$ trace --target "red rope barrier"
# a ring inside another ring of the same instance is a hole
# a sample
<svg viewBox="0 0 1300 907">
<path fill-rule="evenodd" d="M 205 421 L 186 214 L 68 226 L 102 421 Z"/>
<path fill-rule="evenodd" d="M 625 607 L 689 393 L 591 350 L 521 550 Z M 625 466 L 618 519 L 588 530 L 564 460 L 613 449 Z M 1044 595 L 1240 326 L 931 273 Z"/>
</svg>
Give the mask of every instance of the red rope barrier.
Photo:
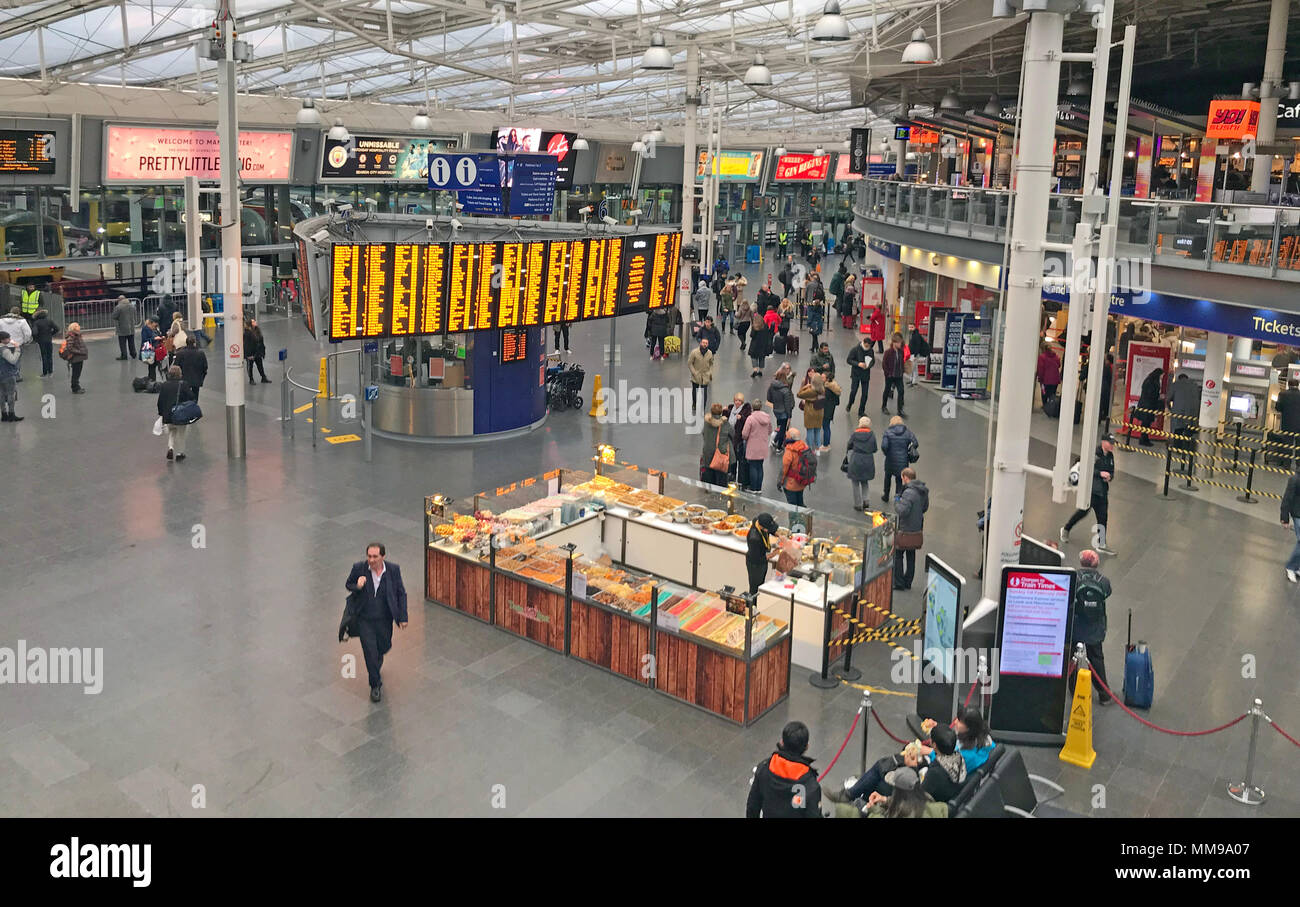
<svg viewBox="0 0 1300 907">
<path fill-rule="evenodd" d="M 971 684 L 962 706 L 963 710 L 967 707 L 978 685 L 978 680 Z"/>
<path fill-rule="evenodd" d="M 1170 735 L 1190 737 L 1207 735 L 1219 732 L 1234 726 L 1249 717 L 1249 713 L 1244 713 L 1226 724 L 1203 731 L 1178 731 L 1160 727 L 1136 714 L 1123 703 L 1122 699 L 1116 697 L 1104 682 L 1094 673 L 1092 678 L 1106 694 L 1127 713 L 1144 725 L 1153 729 Z"/>
<path fill-rule="evenodd" d="M 879 717 L 879 713 L 873 710 L 872 715 L 881 730 L 894 741 L 902 745 L 907 745 L 910 741 L 903 740 L 891 733 L 885 726 Z"/>
<path fill-rule="evenodd" d="M 1285 731 L 1270 719 L 1269 720 L 1269 724 L 1281 735 L 1296 746 L 1300 747 L 1300 742 Z"/>
<path fill-rule="evenodd" d="M 855 715 L 853 722 L 844 740 L 836 754 L 818 778 L 819 783 L 828 775 L 845 749 L 857 726 L 861 717 L 861 709 Z"/>
</svg>

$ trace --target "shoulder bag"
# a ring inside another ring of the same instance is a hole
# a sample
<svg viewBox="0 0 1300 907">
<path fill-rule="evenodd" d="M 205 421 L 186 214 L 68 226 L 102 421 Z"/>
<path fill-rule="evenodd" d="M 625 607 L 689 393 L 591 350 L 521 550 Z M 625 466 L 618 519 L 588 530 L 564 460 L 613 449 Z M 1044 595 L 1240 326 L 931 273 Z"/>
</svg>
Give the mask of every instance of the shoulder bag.
<svg viewBox="0 0 1300 907">
<path fill-rule="evenodd" d="M 911 550 L 919 550 L 923 545 L 923 531 L 896 531 L 894 539 L 894 545 L 895 549 L 904 551 Z"/>
<path fill-rule="evenodd" d="M 730 458 L 728 454 L 724 453 L 719 449 L 721 426 L 719 426 L 715 440 L 715 450 L 709 464 L 709 468 L 719 472 L 726 472 L 729 468 L 730 462 Z"/>
<path fill-rule="evenodd" d="M 197 401 L 193 400 L 180 402 L 173 406 L 170 412 L 170 419 L 172 424 L 187 425 L 198 421 L 203 415 Z"/>
</svg>

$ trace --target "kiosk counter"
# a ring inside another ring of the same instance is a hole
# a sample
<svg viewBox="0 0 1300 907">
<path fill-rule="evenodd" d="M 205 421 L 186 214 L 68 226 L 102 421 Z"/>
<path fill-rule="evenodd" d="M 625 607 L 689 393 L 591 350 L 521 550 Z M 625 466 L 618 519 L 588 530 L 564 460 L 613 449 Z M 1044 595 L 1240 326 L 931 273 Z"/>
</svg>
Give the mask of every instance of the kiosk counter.
<svg viewBox="0 0 1300 907">
<path fill-rule="evenodd" d="M 816 517 L 820 537 L 808 538 L 814 516 L 806 510 L 637 467 L 602 465 L 599 471 L 559 470 L 478 495 L 457 513 L 452 501 L 438 494 L 426 498 L 426 598 L 740 724 L 749 724 L 787 696 L 794 647 L 816 648 L 819 666 L 826 603 L 855 614 L 861 592 L 874 590 L 889 569 L 876 563 L 892 554 L 890 526 L 850 527 Z M 807 555 L 787 576 L 775 575 L 751 602 L 746 600 L 745 535 L 754 517 L 766 510 L 779 519 L 790 544 Z M 847 622 L 838 617 L 837 636 L 847 631 Z M 863 572 L 864 551 L 873 567 Z M 871 599 L 887 609 L 888 597 Z M 876 611 L 863 611 L 869 626 Z"/>
</svg>

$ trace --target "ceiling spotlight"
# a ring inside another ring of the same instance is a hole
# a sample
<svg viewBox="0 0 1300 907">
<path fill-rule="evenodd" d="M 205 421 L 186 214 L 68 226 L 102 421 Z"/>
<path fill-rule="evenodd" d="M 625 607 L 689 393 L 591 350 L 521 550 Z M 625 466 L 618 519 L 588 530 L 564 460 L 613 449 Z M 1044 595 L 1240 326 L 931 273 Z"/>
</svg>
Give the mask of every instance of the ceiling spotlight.
<svg viewBox="0 0 1300 907">
<path fill-rule="evenodd" d="M 589 145 L 586 139 L 582 137 L 577 137 L 571 145 L 571 149 L 574 151 L 585 151 L 589 150 Z"/>
<path fill-rule="evenodd" d="M 819 145 L 813 152 L 814 156 L 820 157 L 825 155 L 825 149 Z"/>
<path fill-rule="evenodd" d="M 632 143 L 631 150 L 636 153 L 641 154 L 645 152 L 646 146 L 644 142 L 640 140 L 638 140 Z"/>
<path fill-rule="evenodd" d="M 336 118 L 333 125 L 328 131 L 327 138 L 332 141 L 339 142 L 346 142 L 350 139 L 350 134 L 344 125 L 342 119 Z"/>
<path fill-rule="evenodd" d="M 1090 92 L 1089 84 L 1081 77 L 1074 77 L 1068 84 L 1066 92 L 1067 96 L 1076 97 L 1087 96 Z"/>
<path fill-rule="evenodd" d="M 762 53 L 756 53 L 752 65 L 747 69 L 742 82 L 748 86 L 772 86 L 772 76 L 770 70 L 766 65 Z"/>
<path fill-rule="evenodd" d="M 413 131 L 420 132 L 426 132 L 430 130 L 432 125 L 426 109 L 420 108 L 411 121 L 411 127 Z"/>
<path fill-rule="evenodd" d="M 300 125 L 309 126 L 321 124 L 321 118 L 319 112 L 315 109 L 314 99 L 308 98 L 303 100 L 301 109 L 297 113 L 296 122 Z"/>
<path fill-rule="evenodd" d="M 1003 109 L 1003 105 L 1001 99 L 995 94 L 991 95 L 982 112 L 989 117 L 998 118 L 1002 115 Z"/>
<path fill-rule="evenodd" d="M 952 90 L 947 90 L 943 96 L 938 107 L 942 110 L 960 110 L 962 107 L 960 100 Z"/>
<path fill-rule="evenodd" d="M 649 134 L 650 139 L 655 143 L 661 143 L 664 141 L 665 135 L 663 128 L 660 124 L 656 124 Z"/>
<path fill-rule="evenodd" d="M 784 156 L 787 152 L 786 148 L 782 146 L 779 146 L 774 149 L 774 155 L 778 157 Z"/>
<path fill-rule="evenodd" d="M 643 56 L 642 68 L 650 70 L 672 70 L 674 66 L 671 52 L 667 49 L 665 40 L 662 34 L 657 32 L 652 35 L 650 45 Z"/>
<path fill-rule="evenodd" d="M 827 0 L 823 10 L 823 14 L 816 24 L 811 36 L 813 41 L 824 42 L 835 42 L 846 41 L 850 38 L 848 22 L 841 14 L 840 5 L 836 0 Z"/>
<path fill-rule="evenodd" d="M 911 41 L 906 47 L 900 61 L 907 64 L 933 64 L 936 60 L 934 49 L 927 40 L 926 31 L 919 27 L 913 31 Z"/>
</svg>

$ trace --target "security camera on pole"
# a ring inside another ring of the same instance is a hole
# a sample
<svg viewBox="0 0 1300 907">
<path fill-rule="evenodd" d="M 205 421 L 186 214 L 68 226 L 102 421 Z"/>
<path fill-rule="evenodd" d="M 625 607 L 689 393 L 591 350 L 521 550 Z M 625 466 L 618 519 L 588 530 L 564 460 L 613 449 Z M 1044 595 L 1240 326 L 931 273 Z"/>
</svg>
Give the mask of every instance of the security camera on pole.
<svg viewBox="0 0 1300 907">
<path fill-rule="evenodd" d="M 240 208 L 237 186 L 239 176 L 236 63 L 251 60 L 251 49 L 247 42 L 236 40 L 234 1 L 226 0 L 222 7 L 221 18 L 213 22 L 213 36 L 200 41 L 200 54 L 217 62 L 219 91 L 218 132 L 220 147 L 220 191 L 223 311 L 222 356 L 224 361 L 228 458 L 243 459 L 246 453 L 242 307 L 243 303 L 242 258 Z"/>
</svg>

